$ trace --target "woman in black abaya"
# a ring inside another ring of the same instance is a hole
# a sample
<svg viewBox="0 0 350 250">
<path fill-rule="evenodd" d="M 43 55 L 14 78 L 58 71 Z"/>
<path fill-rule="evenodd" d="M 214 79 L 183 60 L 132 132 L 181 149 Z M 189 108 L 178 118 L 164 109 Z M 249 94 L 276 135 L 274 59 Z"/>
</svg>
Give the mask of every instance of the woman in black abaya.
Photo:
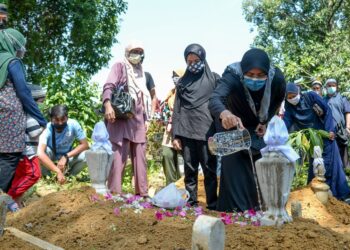
<svg viewBox="0 0 350 250">
<path fill-rule="evenodd" d="M 206 61 L 206 53 L 203 47 L 198 44 L 191 44 L 185 49 L 184 56 L 187 64 L 187 68 L 185 74 L 179 81 L 176 88 L 176 96 L 172 124 L 173 122 L 173 134 L 174 138 L 173 145 L 175 149 L 183 151 L 185 176 L 185 186 L 190 195 L 189 203 L 193 206 L 198 205 L 197 195 L 198 173 L 199 162 L 204 172 L 204 182 L 206 194 L 207 208 L 216 210 L 217 194 L 216 161 L 216 157 L 209 154 L 207 139 L 215 133 L 213 119 L 208 108 L 209 99 L 216 85 L 216 80 L 220 77 L 216 74 L 212 73 Z"/>
<path fill-rule="evenodd" d="M 267 123 L 278 110 L 284 98 L 286 85 L 284 77 L 281 71 L 271 65 L 268 55 L 262 50 L 254 48 L 247 51 L 240 62 L 234 63 L 227 67 L 215 90 L 210 99 L 209 108 L 211 112 L 216 118 L 221 120 L 221 124 L 224 130 L 229 130 L 238 126 L 247 128 L 251 134 L 252 142 L 253 162 L 261 158 L 260 149 L 265 146 L 262 138 L 265 133 Z M 217 210 L 229 212 L 236 211 L 244 211 L 250 209 L 259 209 L 258 194 L 256 184 L 254 178 L 252 166 L 248 151 L 241 151 L 230 155 L 222 157 L 221 174 L 219 195 L 217 205 Z"/>
</svg>

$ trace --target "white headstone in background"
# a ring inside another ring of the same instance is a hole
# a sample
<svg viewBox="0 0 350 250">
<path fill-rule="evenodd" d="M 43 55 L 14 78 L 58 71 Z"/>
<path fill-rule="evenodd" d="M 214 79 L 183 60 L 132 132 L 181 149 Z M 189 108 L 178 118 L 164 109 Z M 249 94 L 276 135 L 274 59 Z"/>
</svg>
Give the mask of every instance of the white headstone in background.
<svg viewBox="0 0 350 250">
<path fill-rule="evenodd" d="M 89 172 L 90 176 L 91 182 L 92 187 L 95 188 L 96 192 L 103 195 L 107 193 L 108 191 L 106 184 L 106 183 L 113 160 L 114 154 L 109 154 L 104 150 L 99 150 L 93 151 L 88 149 L 85 153 Z"/>
<path fill-rule="evenodd" d="M 218 218 L 208 216 L 204 215 L 200 215 L 196 220 L 193 226 L 192 237 L 192 250 L 223 250 L 225 246 L 225 227 L 223 222 Z"/>
</svg>

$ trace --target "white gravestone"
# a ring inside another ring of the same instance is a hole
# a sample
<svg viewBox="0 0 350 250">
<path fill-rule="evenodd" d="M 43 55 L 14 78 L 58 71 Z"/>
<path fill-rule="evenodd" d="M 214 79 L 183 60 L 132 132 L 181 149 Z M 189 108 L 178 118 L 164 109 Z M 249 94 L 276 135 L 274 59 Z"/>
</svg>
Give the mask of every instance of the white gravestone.
<svg viewBox="0 0 350 250">
<path fill-rule="evenodd" d="M 288 214 L 285 208 L 290 192 L 291 186 L 295 171 L 295 163 L 290 161 L 281 153 L 272 151 L 267 153 L 260 159 L 256 163 L 256 171 L 264 203 L 267 208 L 261 220 L 262 225 L 272 226 L 274 225 L 279 226 L 286 222 L 291 222 L 292 218 Z"/>
<path fill-rule="evenodd" d="M 223 222 L 218 218 L 208 216 L 204 215 L 200 215 L 196 220 L 193 226 L 192 239 L 192 250 L 223 250 L 225 245 L 225 227 Z"/>
<path fill-rule="evenodd" d="M 109 154 L 104 150 L 99 150 L 93 151 L 88 149 L 85 153 L 89 172 L 91 181 L 92 187 L 95 188 L 96 192 L 103 195 L 107 193 L 108 191 L 106 184 L 106 183 L 113 160 L 114 155 L 113 154 Z"/>
</svg>

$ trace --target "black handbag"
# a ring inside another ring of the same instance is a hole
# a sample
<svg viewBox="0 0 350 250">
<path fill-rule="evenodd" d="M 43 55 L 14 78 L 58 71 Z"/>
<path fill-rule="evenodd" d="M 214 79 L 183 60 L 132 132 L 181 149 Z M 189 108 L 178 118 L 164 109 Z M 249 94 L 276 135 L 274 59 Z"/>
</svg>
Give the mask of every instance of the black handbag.
<svg viewBox="0 0 350 250">
<path fill-rule="evenodd" d="M 129 119 L 134 117 L 135 113 L 135 104 L 133 99 L 128 91 L 126 90 L 125 85 L 121 85 L 123 86 L 117 86 L 113 91 L 111 97 L 111 104 L 115 112 L 116 119 Z"/>
<path fill-rule="evenodd" d="M 347 145 L 348 144 L 349 136 L 347 131 L 345 127 L 341 124 L 337 124 L 336 129 L 336 140 L 339 144 L 343 145 Z"/>
</svg>

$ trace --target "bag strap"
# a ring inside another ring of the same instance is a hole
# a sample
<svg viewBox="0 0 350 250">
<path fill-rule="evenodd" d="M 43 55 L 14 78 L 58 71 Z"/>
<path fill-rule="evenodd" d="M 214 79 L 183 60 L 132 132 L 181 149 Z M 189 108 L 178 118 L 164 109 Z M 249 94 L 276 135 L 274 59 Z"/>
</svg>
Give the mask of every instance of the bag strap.
<svg viewBox="0 0 350 250">
<path fill-rule="evenodd" d="M 52 148 L 53 146 L 52 150 L 53 154 L 53 158 L 56 159 L 56 145 L 55 130 L 54 128 L 51 123 L 52 133 Z"/>
<path fill-rule="evenodd" d="M 125 63 L 122 68 L 122 75 L 125 76 L 126 81 L 121 85 L 118 86 L 118 84 L 115 85 L 119 88 L 120 87 L 126 88 L 125 87 L 127 88 L 126 90 L 128 91 L 128 86 L 129 88 L 128 81 L 128 76 L 127 71 Z"/>
</svg>

